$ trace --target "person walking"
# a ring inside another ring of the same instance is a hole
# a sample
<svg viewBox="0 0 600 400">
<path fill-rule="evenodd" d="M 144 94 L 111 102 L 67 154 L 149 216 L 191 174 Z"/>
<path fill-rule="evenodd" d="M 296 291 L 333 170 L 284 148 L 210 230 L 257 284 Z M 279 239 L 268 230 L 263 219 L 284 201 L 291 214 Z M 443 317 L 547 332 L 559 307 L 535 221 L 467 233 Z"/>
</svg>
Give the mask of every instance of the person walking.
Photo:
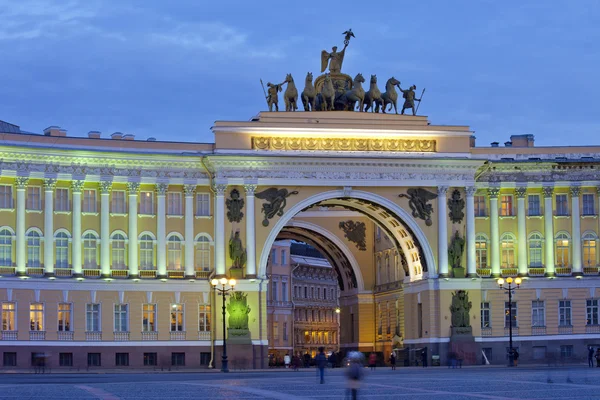
<svg viewBox="0 0 600 400">
<path fill-rule="evenodd" d="M 593 358 L 594 360 L 594 349 L 592 346 L 588 346 L 588 365 L 589 367 L 593 367 L 594 365 Z"/>
<path fill-rule="evenodd" d="M 284 360 L 285 368 L 288 369 L 290 368 L 291 359 L 288 353 L 286 353 L 285 357 L 284 355 Z"/>
<path fill-rule="evenodd" d="M 377 359 L 376 355 L 373 351 L 369 356 L 369 367 L 370 367 L 372 371 L 374 371 L 376 367 L 376 363 Z"/>
<path fill-rule="evenodd" d="M 360 382 L 362 378 L 363 374 L 363 357 L 362 353 L 356 352 L 349 352 L 348 359 L 350 363 L 349 367 L 347 369 L 346 373 L 348 380 L 348 388 L 351 394 L 351 399 L 356 400 L 358 397 L 358 391 L 360 387 Z"/>
<path fill-rule="evenodd" d="M 513 349 L 513 354 L 514 366 L 517 367 L 518 365 L 519 352 L 515 349 Z"/>
<path fill-rule="evenodd" d="M 600 367 L 600 346 L 597 350 L 596 355 L 595 353 L 596 362 L 596 366 L 599 367 Z"/>
<path fill-rule="evenodd" d="M 315 360 L 316 365 L 318 369 L 320 378 L 320 384 L 324 384 L 324 372 L 327 362 L 327 358 L 324 352 L 324 347 L 319 347 L 319 352 L 316 357 Z"/>
<path fill-rule="evenodd" d="M 392 352 L 390 356 L 389 360 L 391 367 L 392 370 L 395 370 L 396 368 L 396 358 L 394 353 Z"/>
<path fill-rule="evenodd" d="M 423 348 L 421 352 L 421 354 L 422 364 L 424 368 L 427 367 L 427 348 Z"/>
</svg>

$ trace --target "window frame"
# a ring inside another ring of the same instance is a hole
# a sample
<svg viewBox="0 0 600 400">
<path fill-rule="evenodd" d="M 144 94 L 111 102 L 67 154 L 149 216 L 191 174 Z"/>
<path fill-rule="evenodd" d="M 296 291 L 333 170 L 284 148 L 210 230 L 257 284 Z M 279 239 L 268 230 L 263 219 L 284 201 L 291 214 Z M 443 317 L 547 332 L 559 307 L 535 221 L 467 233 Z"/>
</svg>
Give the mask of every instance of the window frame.
<svg viewBox="0 0 600 400">
<path fill-rule="evenodd" d="M 46 327 L 45 324 L 45 304 L 42 302 L 31 302 L 30 305 L 29 310 L 30 332 L 44 332 Z"/>
<path fill-rule="evenodd" d="M 183 216 L 183 208 L 182 206 L 183 202 L 182 197 L 182 192 L 174 191 L 170 191 L 166 193 L 166 216 Z"/>
<path fill-rule="evenodd" d="M 146 190 L 144 191 L 140 191 L 139 196 L 139 201 L 138 214 L 143 215 L 155 215 L 154 192 Z"/>
<path fill-rule="evenodd" d="M 157 332 L 157 303 L 142 303 L 142 332 Z"/>
<path fill-rule="evenodd" d="M 72 326 L 73 320 L 73 303 L 69 302 L 60 302 L 57 306 L 57 332 L 73 332 Z M 61 309 L 61 306 L 67 306 L 67 309 Z"/>
<path fill-rule="evenodd" d="M 512 306 L 511 307 L 512 311 L 512 315 L 514 323 L 512 325 L 513 328 L 518 328 L 518 305 L 516 301 L 512 301 Z M 506 323 L 510 321 L 508 310 L 508 306 L 509 302 L 505 300 L 504 305 L 504 328 L 509 328 L 509 324 Z"/>
<path fill-rule="evenodd" d="M 527 215 L 530 216 L 541 216 L 542 214 L 541 203 L 541 198 L 540 194 L 534 194 L 536 193 L 532 194 L 528 194 L 528 211 Z M 538 201 L 532 201 L 532 199 L 536 199 Z M 532 205 L 534 205 L 537 207 L 532 207 Z"/>
<path fill-rule="evenodd" d="M 54 195 L 54 203 L 53 207 L 55 212 L 67 212 L 71 211 L 70 208 L 70 189 L 67 187 L 56 187 Z M 59 193 L 64 193 L 66 190 L 66 199 L 59 195 Z"/>
<path fill-rule="evenodd" d="M 488 301 L 484 302 L 481 302 L 481 309 L 480 316 L 481 328 L 490 328 L 492 327 L 491 322 L 492 324 L 491 313 L 491 303 Z"/>
<path fill-rule="evenodd" d="M 115 303 L 113 309 L 113 332 L 129 332 L 129 303 Z"/>
<path fill-rule="evenodd" d="M 545 300 L 537 300 L 532 300 L 531 313 L 531 327 L 546 327 L 545 304 Z"/>
<path fill-rule="evenodd" d="M 102 332 L 101 321 L 101 303 L 86 303 L 85 312 L 86 321 L 85 322 L 85 332 Z"/>
<path fill-rule="evenodd" d="M 559 193 L 555 195 L 555 208 L 556 216 L 569 216 L 569 198 L 568 194 L 564 193 Z M 560 201 L 559 203 L 559 199 L 561 199 Z"/>
<path fill-rule="evenodd" d="M 9 184 L 0 184 L 0 209 L 13 209 L 14 207 L 13 192 L 13 185 Z M 5 188 L 8 188 L 8 190 L 4 191 Z M 8 202 L 8 206 L 7 207 L 6 202 Z"/>
<path fill-rule="evenodd" d="M 500 202 L 499 216 L 504 217 L 510 217 L 514 216 L 514 194 L 500 194 L 499 204 Z"/>
<path fill-rule="evenodd" d="M 83 200 L 82 203 L 82 208 L 81 210 L 82 214 L 90 213 L 91 214 L 97 213 L 97 189 L 93 188 L 83 188 L 82 193 Z M 92 197 L 87 194 L 93 194 L 93 199 Z"/>
<path fill-rule="evenodd" d="M 185 332 L 185 305 L 182 303 L 172 303 L 170 306 L 170 332 Z M 180 318 L 177 317 L 180 316 Z"/>
<path fill-rule="evenodd" d="M 558 300 L 558 308 L 559 326 L 567 326 L 572 327 L 572 307 L 571 300 L 566 299 Z"/>
<path fill-rule="evenodd" d="M 128 207 L 127 200 L 127 195 L 126 190 L 111 190 L 111 213 L 116 214 L 127 214 Z M 118 197 L 122 195 L 122 198 Z"/>
<path fill-rule="evenodd" d="M 200 217 L 207 217 L 211 216 L 211 206 L 210 197 L 211 199 L 210 193 L 196 192 L 196 211 L 195 216 Z"/>
<path fill-rule="evenodd" d="M 591 193 L 583 193 L 582 196 L 582 216 L 591 216 L 596 215 L 595 212 L 595 199 L 596 195 Z M 586 202 L 586 199 L 589 199 L 588 202 Z M 591 204 L 589 204 L 590 202 L 591 199 Z M 590 207 L 591 205 L 591 209 L 590 211 Z"/>
<path fill-rule="evenodd" d="M 26 192 L 26 210 L 37 211 L 42 211 L 42 187 L 38 185 L 28 185 Z M 30 200 L 32 196 L 31 192 L 35 192 L 37 189 L 38 195 L 37 201 L 36 203 L 35 198 Z"/>
</svg>

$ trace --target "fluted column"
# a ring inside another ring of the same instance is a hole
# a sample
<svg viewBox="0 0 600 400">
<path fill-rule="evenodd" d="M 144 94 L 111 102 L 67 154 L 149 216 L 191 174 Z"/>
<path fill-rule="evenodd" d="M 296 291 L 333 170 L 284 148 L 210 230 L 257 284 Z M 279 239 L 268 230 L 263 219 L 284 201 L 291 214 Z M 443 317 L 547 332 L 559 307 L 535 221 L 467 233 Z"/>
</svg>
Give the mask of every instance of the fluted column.
<svg viewBox="0 0 600 400">
<path fill-rule="evenodd" d="M 493 277 L 497 277 L 500 276 L 500 272 L 499 229 L 498 200 L 499 188 L 489 188 L 488 193 L 490 201 L 490 254 L 491 258 L 490 263 Z"/>
<path fill-rule="evenodd" d="M 448 243 L 447 220 L 447 199 L 446 195 L 448 188 L 447 186 L 440 186 L 437 188 L 438 198 L 438 272 L 440 277 L 448 277 Z"/>
<path fill-rule="evenodd" d="M 246 275 L 247 279 L 252 279 L 256 278 L 256 273 L 255 230 L 255 197 L 254 195 L 257 185 L 253 184 L 245 184 L 244 187 L 246 194 L 246 242 L 247 246 Z"/>
<path fill-rule="evenodd" d="M 476 268 L 476 259 L 475 236 L 476 238 L 475 229 L 475 218 L 474 195 L 476 191 L 476 187 L 466 187 L 465 191 L 466 193 L 466 231 L 467 253 L 467 277 L 477 277 Z"/>
<path fill-rule="evenodd" d="M 157 206 L 157 277 L 163 279 L 167 277 L 166 260 L 166 215 L 165 198 L 168 188 L 168 184 L 162 183 L 156 184 Z"/>
<path fill-rule="evenodd" d="M 517 221 L 518 225 L 517 240 L 517 258 L 518 272 L 519 276 L 526 276 L 528 272 L 527 247 L 526 211 L 525 203 L 526 187 L 518 187 L 515 191 L 517 198 Z"/>
<path fill-rule="evenodd" d="M 54 213 L 53 202 L 54 190 L 56 186 L 56 179 L 49 178 L 44 180 L 44 275 L 48 277 L 54 276 L 54 238 L 53 219 Z"/>
<path fill-rule="evenodd" d="M 82 246 L 81 213 L 82 204 L 81 199 L 81 195 L 84 183 L 83 179 L 77 181 L 73 181 L 71 186 L 72 192 L 72 248 L 72 259 L 73 277 L 82 277 Z"/>
<path fill-rule="evenodd" d="M 554 241 L 553 218 L 553 211 L 552 198 L 554 187 L 543 187 L 544 201 L 544 224 L 545 246 L 545 270 L 546 268 L 545 276 L 555 276 L 554 251 Z"/>
<path fill-rule="evenodd" d="M 129 205 L 128 211 L 129 215 L 128 235 L 129 237 L 128 244 L 129 242 L 129 278 L 139 278 L 138 247 L 138 231 L 137 227 L 138 213 L 138 196 L 140 185 L 138 182 L 129 182 L 127 185 Z"/>
<path fill-rule="evenodd" d="M 112 187 L 112 181 L 101 181 L 99 185 L 101 201 L 101 208 L 100 212 L 101 216 L 101 230 L 100 234 L 101 238 L 100 253 L 100 261 L 101 275 L 103 278 L 107 278 L 111 276 L 110 251 L 110 203 L 109 198 Z"/>
<path fill-rule="evenodd" d="M 29 178 L 27 177 L 17 177 L 16 180 L 17 199 L 16 216 L 16 275 L 21 276 L 26 275 L 26 265 L 27 261 L 26 248 L 26 239 L 25 235 L 26 229 L 25 219 L 26 193 L 25 194 Z"/>
<path fill-rule="evenodd" d="M 225 184 L 214 184 L 215 200 L 215 257 L 215 266 L 216 276 L 224 276 L 226 272 L 225 247 L 225 200 L 224 195 L 227 185 Z"/>
<path fill-rule="evenodd" d="M 580 206 L 580 198 L 581 188 L 578 186 L 574 186 L 570 188 L 571 196 L 571 211 L 572 233 L 571 231 L 572 239 L 572 247 L 573 251 L 572 264 L 572 272 L 574 276 L 579 276 L 583 275 L 582 256 L 581 233 Z"/>
<path fill-rule="evenodd" d="M 194 251 L 194 213 L 193 211 L 194 197 L 196 189 L 196 185 L 191 184 L 189 185 L 184 185 L 185 203 L 185 275 L 189 278 L 195 278 Z"/>
</svg>

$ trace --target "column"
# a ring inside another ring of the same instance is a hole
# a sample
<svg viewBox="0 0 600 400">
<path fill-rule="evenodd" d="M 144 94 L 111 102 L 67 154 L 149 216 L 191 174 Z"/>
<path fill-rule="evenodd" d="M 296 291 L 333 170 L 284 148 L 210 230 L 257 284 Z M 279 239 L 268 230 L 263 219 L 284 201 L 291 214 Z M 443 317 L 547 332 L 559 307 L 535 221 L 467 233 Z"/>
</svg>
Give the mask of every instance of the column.
<svg viewBox="0 0 600 400">
<path fill-rule="evenodd" d="M 54 190 L 56 186 L 56 179 L 49 178 L 44 180 L 44 275 L 48 277 L 54 276 L 54 243 L 53 214 L 54 216 L 53 202 Z"/>
<path fill-rule="evenodd" d="M 571 215 L 572 231 L 571 233 L 572 237 L 572 247 L 573 251 L 572 264 L 572 272 L 574 276 L 579 276 L 583 275 L 582 258 L 581 231 L 580 206 L 580 196 L 581 188 L 578 186 L 573 186 L 570 188 L 571 196 L 571 207 L 572 211 Z"/>
<path fill-rule="evenodd" d="M 214 246 L 215 250 L 215 268 L 216 276 L 224 276 L 226 273 L 225 246 L 225 200 L 224 196 L 227 186 L 226 184 L 214 184 L 215 200 L 215 242 Z"/>
<path fill-rule="evenodd" d="M 26 239 L 25 234 L 26 230 L 25 217 L 26 193 L 25 193 L 29 178 L 27 177 L 17 177 L 16 180 L 17 199 L 16 216 L 16 272 L 17 276 L 22 276 L 26 275 L 26 264 L 27 260 L 26 249 Z"/>
<path fill-rule="evenodd" d="M 157 278 L 163 279 L 167 277 L 166 260 L 166 213 L 165 198 L 168 188 L 168 184 L 162 183 L 156 184 L 157 206 L 157 249 L 156 253 L 157 257 Z"/>
<path fill-rule="evenodd" d="M 490 254 L 491 258 L 490 263 L 493 277 L 497 277 L 500 276 L 500 263 L 499 240 L 499 231 L 498 200 L 499 188 L 489 188 L 488 193 L 490 201 Z"/>
<path fill-rule="evenodd" d="M 184 185 L 185 203 L 185 274 L 186 278 L 195 278 L 194 251 L 194 197 L 196 188 L 196 184 L 191 184 L 187 185 Z"/>
<path fill-rule="evenodd" d="M 438 198 L 438 272 L 440 277 L 448 277 L 448 256 L 447 258 L 448 248 L 447 215 L 447 200 L 446 195 L 448 188 L 447 186 L 440 186 L 437 188 Z"/>
<path fill-rule="evenodd" d="M 475 229 L 475 218 L 474 195 L 476 191 L 476 187 L 466 187 L 465 191 L 466 193 L 466 232 L 467 254 L 467 277 L 477 277 L 476 268 L 476 259 L 475 236 L 476 238 Z"/>
<path fill-rule="evenodd" d="M 138 261 L 138 232 L 137 228 L 138 212 L 138 194 L 140 186 L 140 182 L 128 182 L 127 184 L 129 208 L 128 209 L 129 219 L 128 232 L 129 240 L 128 238 L 129 249 L 129 278 L 138 278 L 139 274 L 138 270 L 139 266 Z"/>
<path fill-rule="evenodd" d="M 526 211 L 525 203 L 526 189 L 525 187 L 518 187 L 515 191 L 517 198 L 517 221 L 518 225 L 517 238 L 517 256 L 518 276 L 526 276 L 528 272 L 527 247 Z"/>
<path fill-rule="evenodd" d="M 110 203 L 109 198 L 112 187 L 112 181 L 101 181 L 99 185 L 101 201 L 101 230 L 100 235 L 101 239 L 100 252 L 100 260 L 101 276 L 108 279 L 111 275 L 110 252 Z"/>
<path fill-rule="evenodd" d="M 554 254 L 554 241 L 553 218 L 553 209 L 552 204 L 554 187 L 543 187 L 544 203 L 544 221 L 545 251 L 545 270 L 546 268 L 545 276 L 551 277 L 555 275 Z"/>
<path fill-rule="evenodd" d="M 244 187 L 246 194 L 246 248 L 247 255 L 246 268 L 246 278 L 251 279 L 256 278 L 256 274 L 255 231 L 255 198 L 254 194 L 257 187 L 257 184 L 245 184 Z"/>
<path fill-rule="evenodd" d="M 72 247 L 71 247 L 73 275 L 75 277 L 82 277 L 82 242 L 81 219 L 81 212 L 82 206 L 81 195 L 84 183 L 83 179 L 77 181 L 73 181 L 71 186 L 72 194 Z"/>
</svg>

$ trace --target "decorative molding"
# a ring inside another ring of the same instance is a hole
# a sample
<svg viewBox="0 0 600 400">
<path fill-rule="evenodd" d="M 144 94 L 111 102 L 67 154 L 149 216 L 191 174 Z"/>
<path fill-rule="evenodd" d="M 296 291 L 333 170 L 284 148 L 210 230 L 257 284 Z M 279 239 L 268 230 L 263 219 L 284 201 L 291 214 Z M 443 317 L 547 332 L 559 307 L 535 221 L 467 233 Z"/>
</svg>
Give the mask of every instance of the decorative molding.
<svg viewBox="0 0 600 400">
<path fill-rule="evenodd" d="M 129 195 L 136 195 L 139 193 L 140 187 L 140 183 L 138 182 L 127 182 L 127 190 Z"/>
<path fill-rule="evenodd" d="M 447 201 L 449 213 L 450 220 L 454 223 L 461 223 L 464 217 L 464 213 L 465 201 L 461 197 L 461 192 L 456 188 L 452 193 L 451 197 Z"/>
<path fill-rule="evenodd" d="M 77 180 L 71 182 L 71 187 L 72 193 L 81 193 L 83 189 L 85 182 L 84 180 Z"/>
<path fill-rule="evenodd" d="M 216 195 L 219 196 L 224 196 L 225 192 L 227 188 L 227 184 L 213 184 L 213 189 Z"/>
<path fill-rule="evenodd" d="M 54 191 L 55 187 L 56 189 L 57 180 L 54 178 L 48 178 L 44 179 L 44 191 L 48 192 L 50 191 Z"/>
<path fill-rule="evenodd" d="M 100 193 L 103 194 L 109 194 L 112 190 L 112 186 L 113 182 L 112 181 L 104 180 L 99 183 Z"/>
<path fill-rule="evenodd" d="M 347 186 L 343 187 L 343 193 L 344 197 L 351 197 L 352 190 L 353 190 L 351 186 Z"/>
<path fill-rule="evenodd" d="M 438 196 L 446 196 L 448 189 L 449 189 L 448 186 L 438 186 L 437 188 L 437 192 Z"/>
<path fill-rule="evenodd" d="M 168 189 L 169 185 L 165 183 L 157 183 L 155 189 L 157 196 L 165 196 Z"/>
<path fill-rule="evenodd" d="M 195 194 L 197 185 L 193 184 L 185 184 L 184 187 L 184 193 L 185 197 L 195 196 L 193 195 Z"/>
<path fill-rule="evenodd" d="M 515 189 L 515 193 L 517 197 L 518 198 L 524 198 L 526 195 L 527 188 L 525 187 L 518 187 Z"/>
<path fill-rule="evenodd" d="M 29 177 L 24 177 L 20 176 L 15 178 L 17 179 L 15 180 L 16 184 L 18 190 L 22 190 L 26 189 L 29 179 Z M 1 163 L 0 165 L 1 167 Z"/>
<path fill-rule="evenodd" d="M 554 187 L 552 186 L 544 186 L 542 189 L 543 194 L 545 198 L 552 197 L 554 191 Z"/>
<path fill-rule="evenodd" d="M 359 251 L 366 251 L 366 227 L 365 223 L 361 222 L 355 222 L 351 220 L 339 222 L 339 228 L 344 232 L 345 236 L 349 241 L 354 242 Z"/>
<path fill-rule="evenodd" d="M 499 188 L 488 188 L 488 195 L 490 199 L 495 198 L 493 199 L 497 199 L 499 194 L 500 190 Z"/>
<path fill-rule="evenodd" d="M 229 222 L 237 222 L 239 223 L 242 219 L 244 215 L 242 211 L 244 206 L 244 199 L 242 199 L 238 190 L 234 188 L 230 193 L 230 198 L 226 199 L 227 215 Z"/>
<path fill-rule="evenodd" d="M 389 152 L 436 152 L 436 140 L 430 139 L 391 139 L 369 138 L 320 138 L 310 137 L 306 138 L 284 137 L 252 137 L 252 149 L 258 150 L 279 151 L 297 151 L 301 150 L 310 151 L 366 151 Z"/>
<path fill-rule="evenodd" d="M 262 204 L 262 211 L 265 216 L 262 223 L 265 227 L 269 225 L 269 220 L 273 218 L 275 215 L 282 216 L 287 202 L 287 197 L 299 194 L 299 191 L 289 191 L 285 188 L 280 189 L 274 188 L 270 188 L 254 195 L 259 199 L 268 201 Z"/>
<path fill-rule="evenodd" d="M 469 186 L 465 188 L 465 192 L 467 197 L 469 197 L 474 196 L 477 191 L 477 188 L 473 186 Z"/>
<path fill-rule="evenodd" d="M 246 193 L 246 196 L 254 196 L 255 192 L 256 189 L 258 185 L 256 184 L 244 184 L 243 186 Z"/>
<path fill-rule="evenodd" d="M 581 187 L 579 186 L 571 186 L 570 189 L 570 193 L 572 197 L 579 197 L 581 192 Z"/>
</svg>

